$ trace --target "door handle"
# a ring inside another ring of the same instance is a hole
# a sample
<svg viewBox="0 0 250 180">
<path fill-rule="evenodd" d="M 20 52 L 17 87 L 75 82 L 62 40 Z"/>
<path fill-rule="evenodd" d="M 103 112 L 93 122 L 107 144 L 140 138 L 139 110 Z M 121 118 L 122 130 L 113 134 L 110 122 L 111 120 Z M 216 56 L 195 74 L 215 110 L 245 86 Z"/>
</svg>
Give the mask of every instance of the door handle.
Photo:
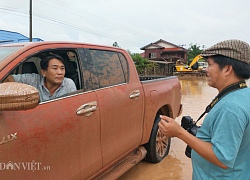
<svg viewBox="0 0 250 180">
<path fill-rule="evenodd" d="M 91 102 L 81 105 L 77 110 L 76 113 L 78 115 L 91 116 L 89 115 L 93 114 L 93 112 L 97 110 L 97 102 L 95 101 Z"/>
<path fill-rule="evenodd" d="M 134 90 L 136 91 L 131 92 L 129 96 L 130 99 L 138 99 L 140 95 L 140 91 L 138 90 Z"/>
</svg>

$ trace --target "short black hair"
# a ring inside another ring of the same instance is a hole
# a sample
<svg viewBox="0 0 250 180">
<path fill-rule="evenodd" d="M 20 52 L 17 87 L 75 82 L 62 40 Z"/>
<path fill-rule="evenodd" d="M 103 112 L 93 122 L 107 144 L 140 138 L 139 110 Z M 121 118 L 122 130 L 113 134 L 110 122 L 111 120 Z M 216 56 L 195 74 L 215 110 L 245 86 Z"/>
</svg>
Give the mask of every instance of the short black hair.
<svg viewBox="0 0 250 180">
<path fill-rule="evenodd" d="M 65 62 L 63 58 L 60 56 L 56 54 L 50 54 L 50 55 L 43 57 L 41 61 L 40 60 L 40 65 L 42 70 L 47 70 L 48 68 L 49 61 L 52 59 L 56 59 L 62 62 L 64 65 L 65 67 Z"/>
<path fill-rule="evenodd" d="M 244 62 L 239 61 L 235 59 L 221 55 L 216 55 L 212 57 L 214 61 L 214 62 L 218 64 L 220 69 L 223 69 L 226 65 L 230 65 L 232 66 L 235 73 L 238 78 L 243 79 L 249 79 L 250 77 L 250 65 Z"/>
</svg>

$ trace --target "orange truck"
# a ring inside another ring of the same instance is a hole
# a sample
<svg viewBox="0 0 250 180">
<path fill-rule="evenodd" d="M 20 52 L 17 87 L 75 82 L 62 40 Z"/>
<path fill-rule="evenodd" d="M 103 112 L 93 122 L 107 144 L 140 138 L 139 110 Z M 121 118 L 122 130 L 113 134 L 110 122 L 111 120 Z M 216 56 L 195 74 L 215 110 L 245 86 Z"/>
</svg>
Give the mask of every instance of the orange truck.
<svg viewBox="0 0 250 180">
<path fill-rule="evenodd" d="M 171 138 L 164 136 L 158 128 L 159 115 L 165 115 L 175 118 L 181 114 L 181 87 L 177 76 L 161 77 L 139 77 L 133 61 L 127 51 L 119 48 L 84 43 L 62 42 L 33 42 L 27 43 L 0 45 L 0 173 L 1 179 L 32 179 L 51 180 L 58 179 L 62 180 L 93 179 L 116 179 L 139 162 L 143 160 L 153 163 L 158 163 L 168 155 Z M 66 68 L 65 77 L 71 78 L 75 83 L 77 90 L 57 98 L 45 101 L 40 101 L 38 90 L 30 85 L 18 82 L 4 82 L 9 75 L 40 73 L 41 69 L 40 64 L 41 58 L 50 54 L 57 54 L 64 58 Z"/>
</svg>

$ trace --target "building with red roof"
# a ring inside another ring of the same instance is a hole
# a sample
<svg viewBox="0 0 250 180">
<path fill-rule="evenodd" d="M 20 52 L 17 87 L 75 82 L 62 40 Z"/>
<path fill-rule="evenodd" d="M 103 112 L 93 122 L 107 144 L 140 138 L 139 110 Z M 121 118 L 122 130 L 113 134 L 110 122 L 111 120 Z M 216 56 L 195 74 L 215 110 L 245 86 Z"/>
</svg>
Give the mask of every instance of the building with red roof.
<svg viewBox="0 0 250 180">
<path fill-rule="evenodd" d="M 171 62 L 175 63 L 178 60 L 180 60 L 185 63 L 186 61 L 187 63 L 187 49 L 186 49 L 182 47 L 171 43 L 161 39 L 153 43 L 151 43 L 141 48 L 141 50 L 144 50 L 144 53 L 141 54 L 145 57 L 143 58 L 147 58 L 150 60 L 156 61 L 161 62 L 159 61 L 167 62 Z"/>
</svg>

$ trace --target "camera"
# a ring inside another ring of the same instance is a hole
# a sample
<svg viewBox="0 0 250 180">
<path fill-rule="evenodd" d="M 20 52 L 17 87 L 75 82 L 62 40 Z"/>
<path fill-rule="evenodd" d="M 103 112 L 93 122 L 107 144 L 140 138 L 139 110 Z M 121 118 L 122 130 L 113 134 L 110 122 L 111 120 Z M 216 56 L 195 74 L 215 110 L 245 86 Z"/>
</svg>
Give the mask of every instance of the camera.
<svg viewBox="0 0 250 180">
<path fill-rule="evenodd" d="M 191 134 L 195 137 L 197 132 L 200 127 L 201 126 L 197 126 L 195 121 L 193 121 L 193 119 L 189 116 L 183 116 L 181 122 L 181 126 Z M 191 158 L 191 149 L 192 151 L 191 147 L 187 145 L 185 152 L 185 155 L 190 158 Z"/>
</svg>

